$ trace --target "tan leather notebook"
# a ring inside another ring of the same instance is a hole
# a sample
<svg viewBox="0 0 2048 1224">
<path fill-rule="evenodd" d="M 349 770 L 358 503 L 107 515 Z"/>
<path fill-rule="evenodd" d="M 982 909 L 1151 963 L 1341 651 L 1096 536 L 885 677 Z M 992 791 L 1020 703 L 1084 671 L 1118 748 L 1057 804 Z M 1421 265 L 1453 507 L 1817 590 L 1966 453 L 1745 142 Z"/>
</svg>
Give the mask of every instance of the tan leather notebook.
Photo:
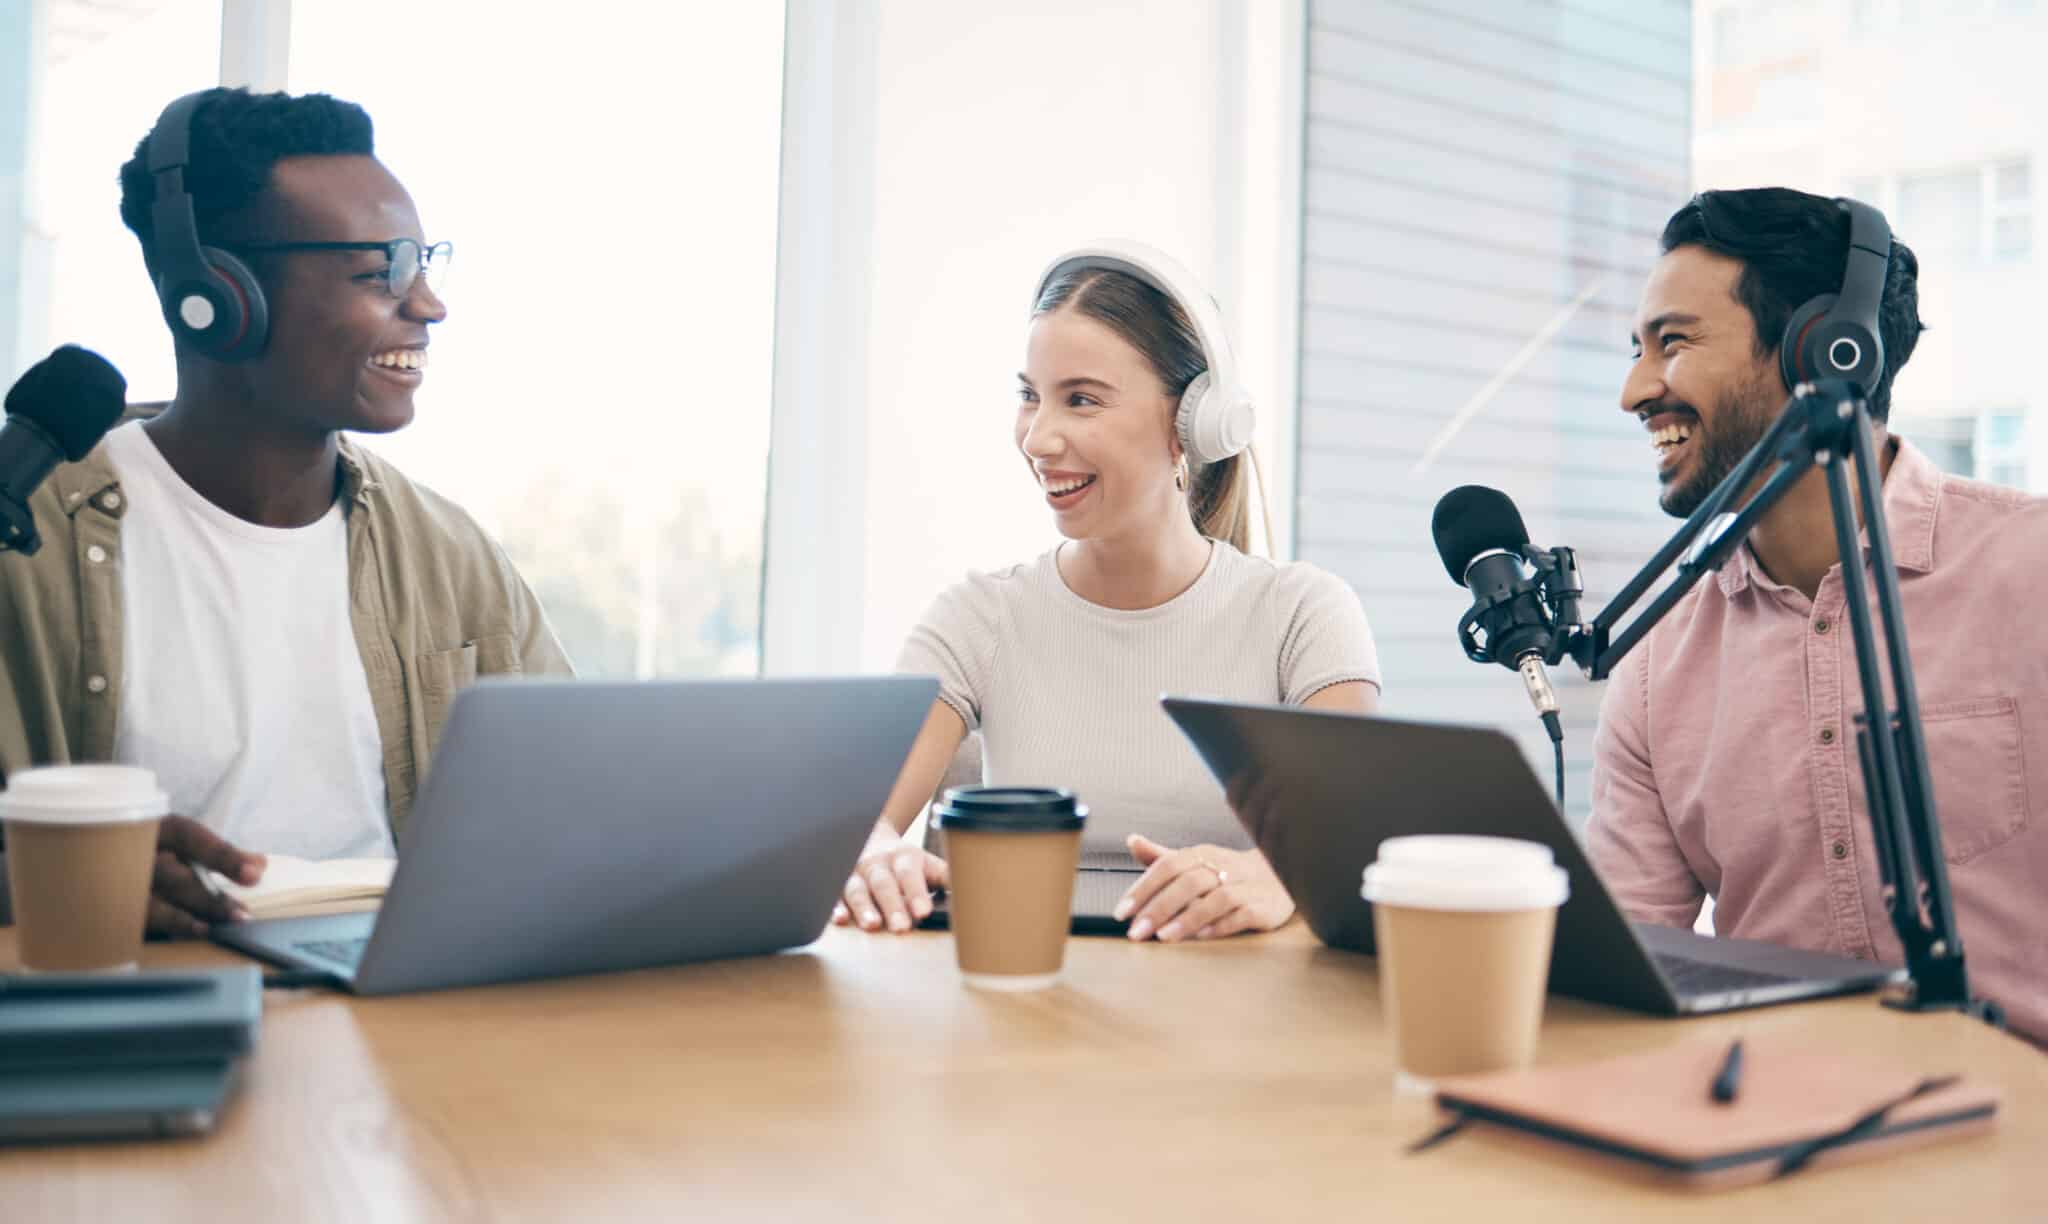
<svg viewBox="0 0 2048 1224">
<path fill-rule="evenodd" d="M 1807 1167 L 1861 1159 L 1988 1130 L 1996 1121 L 2000 1095 L 1996 1088 L 1840 1055 L 1809 1043 L 1767 1035 L 1745 1038 L 1735 1099 L 1725 1104 L 1713 1099 L 1712 1086 L 1724 1068 L 1729 1042 L 1690 1042 L 1662 1051 L 1574 1065 L 1444 1079 L 1438 1083 L 1438 1104 L 1458 1119 L 1499 1127 L 1623 1163 L 1637 1171 L 1706 1188 L 1732 1187 L 1762 1181 Z"/>
</svg>

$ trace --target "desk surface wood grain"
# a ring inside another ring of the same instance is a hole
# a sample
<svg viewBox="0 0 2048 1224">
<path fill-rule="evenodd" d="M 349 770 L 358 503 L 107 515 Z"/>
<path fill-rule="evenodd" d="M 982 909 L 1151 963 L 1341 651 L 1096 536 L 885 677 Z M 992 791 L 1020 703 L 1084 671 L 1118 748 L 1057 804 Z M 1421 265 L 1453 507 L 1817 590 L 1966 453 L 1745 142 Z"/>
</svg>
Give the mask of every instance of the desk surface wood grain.
<svg viewBox="0 0 2048 1224">
<path fill-rule="evenodd" d="M 798 953 L 626 974 L 365 1001 L 323 992 L 273 992 L 242 1094 L 214 1136 L 188 1141 L 0 1149 L 0 1220 L 865 1220 L 1595 1220 L 1789 1218 L 2048 1219 L 2048 1056 L 1957 1015 L 1901 1015 L 1865 996 L 1691 1020 L 1657 1020 L 1553 998 L 1538 1059 L 1557 1063 L 1774 1030 L 1930 1073 L 1962 1072 L 2003 1086 L 2004 1116 L 1995 1134 L 1728 1194 L 1691 1195 L 1479 1131 L 1412 1158 L 1401 1151 L 1435 1120 L 1426 1103 L 1396 1097 L 1372 961 L 1319 947 L 1299 923 L 1273 935 L 1174 947 L 1076 939 L 1061 986 L 1034 996 L 987 995 L 960 986 L 946 935 L 879 937 L 838 930 Z M 227 954 L 199 945 L 158 945 L 147 958 L 154 967 L 225 962 Z M 13 931 L 0 931 L 0 966 L 14 964 Z"/>
</svg>

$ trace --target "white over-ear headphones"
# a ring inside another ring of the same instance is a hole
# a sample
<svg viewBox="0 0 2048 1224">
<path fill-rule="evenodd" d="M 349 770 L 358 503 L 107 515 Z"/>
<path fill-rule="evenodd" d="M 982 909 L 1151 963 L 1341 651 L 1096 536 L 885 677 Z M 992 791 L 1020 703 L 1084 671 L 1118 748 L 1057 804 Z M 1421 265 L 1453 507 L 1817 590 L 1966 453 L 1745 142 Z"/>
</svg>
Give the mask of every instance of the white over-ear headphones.
<svg viewBox="0 0 2048 1224">
<path fill-rule="evenodd" d="M 1219 307 L 1187 269 L 1160 251 L 1135 242 L 1108 241 L 1072 250 L 1052 262 L 1039 279 L 1034 304 L 1054 278 L 1079 269 L 1099 269 L 1124 273 L 1154 287 L 1182 308 L 1191 322 L 1209 367 L 1183 390 L 1176 425 L 1181 444 L 1193 464 L 1205 466 L 1245 451 L 1253 439 L 1254 408 L 1250 395 L 1239 381 Z"/>
</svg>

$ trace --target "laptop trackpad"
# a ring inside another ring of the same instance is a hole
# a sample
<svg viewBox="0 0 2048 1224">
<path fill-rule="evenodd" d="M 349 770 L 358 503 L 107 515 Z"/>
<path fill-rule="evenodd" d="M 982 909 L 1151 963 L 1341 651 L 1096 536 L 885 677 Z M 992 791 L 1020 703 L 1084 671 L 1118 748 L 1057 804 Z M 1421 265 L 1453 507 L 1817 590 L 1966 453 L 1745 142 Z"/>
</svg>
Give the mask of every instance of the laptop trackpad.
<svg viewBox="0 0 2048 1224">
<path fill-rule="evenodd" d="M 270 962 L 297 968 L 311 968 L 351 976 L 367 945 L 378 915 L 373 911 L 346 914 L 265 920 L 219 925 L 210 928 L 212 941 Z"/>
</svg>

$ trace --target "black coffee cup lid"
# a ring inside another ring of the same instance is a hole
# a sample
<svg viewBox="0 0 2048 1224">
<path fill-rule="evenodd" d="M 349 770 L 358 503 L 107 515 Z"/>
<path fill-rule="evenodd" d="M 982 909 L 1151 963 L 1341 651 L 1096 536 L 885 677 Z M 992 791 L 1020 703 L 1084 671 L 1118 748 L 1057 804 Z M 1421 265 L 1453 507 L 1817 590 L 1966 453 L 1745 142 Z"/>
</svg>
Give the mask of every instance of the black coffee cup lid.
<svg viewBox="0 0 2048 1224">
<path fill-rule="evenodd" d="M 965 786 L 948 789 L 932 808 L 932 821 L 941 828 L 1025 831 L 1078 829 L 1083 826 L 1089 812 L 1072 791 L 1060 788 Z"/>
</svg>

